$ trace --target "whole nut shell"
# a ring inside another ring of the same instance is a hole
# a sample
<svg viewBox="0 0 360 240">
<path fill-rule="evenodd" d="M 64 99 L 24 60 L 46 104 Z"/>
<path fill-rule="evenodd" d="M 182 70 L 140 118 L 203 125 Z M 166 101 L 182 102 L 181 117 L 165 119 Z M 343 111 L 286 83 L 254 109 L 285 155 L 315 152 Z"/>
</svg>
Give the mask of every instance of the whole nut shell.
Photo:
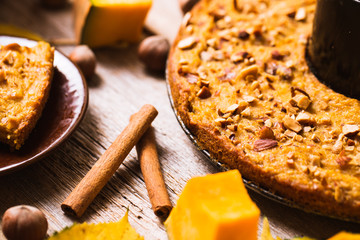
<svg viewBox="0 0 360 240">
<path fill-rule="evenodd" d="M 145 65 L 149 70 L 156 71 L 164 71 L 165 69 L 168 53 L 169 53 L 170 45 L 168 41 L 165 37 L 159 36 L 152 36 L 145 38 L 140 44 L 138 50 L 138 54 L 139 58 Z"/>
<path fill-rule="evenodd" d="M 75 47 L 71 54 L 70 54 L 69 58 L 79 67 L 86 79 L 89 79 L 94 75 L 96 66 L 96 59 L 95 55 L 91 49 L 86 45 L 80 45 L 76 47 Z"/>
<path fill-rule="evenodd" d="M 23 205 L 12 207 L 5 211 L 2 220 L 2 230 L 7 239 L 12 240 L 21 240 L 25 239 L 30 240 L 39 240 L 44 239 L 48 228 L 48 223 L 46 218 L 43 212 L 36 208 L 31 206 Z"/>
</svg>

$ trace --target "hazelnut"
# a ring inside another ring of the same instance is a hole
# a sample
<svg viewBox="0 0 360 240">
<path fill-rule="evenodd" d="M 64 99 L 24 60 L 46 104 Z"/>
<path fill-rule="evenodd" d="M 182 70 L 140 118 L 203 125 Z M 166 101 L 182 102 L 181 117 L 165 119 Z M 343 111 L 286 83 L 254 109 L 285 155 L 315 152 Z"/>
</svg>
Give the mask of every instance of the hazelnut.
<svg viewBox="0 0 360 240">
<path fill-rule="evenodd" d="M 5 211 L 2 220 L 2 230 L 6 238 L 10 240 L 21 240 L 25 239 L 30 240 L 39 240 L 44 239 L 48 228 L 48 223 L 46 218 L 43 212 L 36 208 L 31 206 L 23 205 L 12 207 Z"/>
<path fill-rule="evenodd" d="M 198 0 L 179 0 L 179 4 L 181 9 L 183 12 L 184 13 L 185 13 L 191 10 L 196 3 L 200 1 Z"/>
<path fill-rule="evenodd" d="M 95 55 L 91 49 L 86 45 L 80 45 L 75 47 L 75 48 L 70 55 L 69 58 L 79 67 L 83 74 L 86 79 L 89 79 L 94 75 L 96 66 L 96 59 Z"/>
<path fill-rule="evenodd" d="M 149 70 L 156 71 L 163 71 L 165 70 L 166 62 L 168 54 L 170 47 L 170 45 L 168 41 L 165 37 L 161 36 L 152 36 L 145 38 L 140 44 L 138 50 L 138 54 L 139 58 L 145 65 Z"/>
</svg>

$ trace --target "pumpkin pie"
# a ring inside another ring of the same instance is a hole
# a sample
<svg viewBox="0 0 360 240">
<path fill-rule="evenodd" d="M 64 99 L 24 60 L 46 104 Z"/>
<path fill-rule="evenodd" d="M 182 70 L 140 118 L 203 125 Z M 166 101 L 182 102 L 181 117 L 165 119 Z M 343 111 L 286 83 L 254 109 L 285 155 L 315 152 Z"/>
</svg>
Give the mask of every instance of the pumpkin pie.
<svg viewBox="0 0 360 240">
<path fill-rule="evenodd" d="M 243 177 L 276 194 L 290 200 L 305 209 L 323 214 L 360 221 L 360 119 L 360 101 L 335 92 L 320 82 L 309 68 L 306 59 L 306 50 L 308 39 L 311 34 L 316 4 L 316 0 L 280 0 L 276 1 L 264 0 L 202 0 L 192 10 L 185 15 L 177 37 L 173 45 L 168 59 L 167 76 L 176 112 L 202 148 L 208 150 L 211 156 L 232 169 L 239 169 Z"/>
<path fill-rule="evenodd" d="M 22 146 L 39 119 L 48 97 L 50 89 L 53 72 L 54 49 L 48 43 L 40 42 L 37 45 L 31 48 L 19 45 L 15 43 L 4 46 L 0 46 L 0 141 L 9 145 L 13 149 L 18 149 Z"/>
</svg>

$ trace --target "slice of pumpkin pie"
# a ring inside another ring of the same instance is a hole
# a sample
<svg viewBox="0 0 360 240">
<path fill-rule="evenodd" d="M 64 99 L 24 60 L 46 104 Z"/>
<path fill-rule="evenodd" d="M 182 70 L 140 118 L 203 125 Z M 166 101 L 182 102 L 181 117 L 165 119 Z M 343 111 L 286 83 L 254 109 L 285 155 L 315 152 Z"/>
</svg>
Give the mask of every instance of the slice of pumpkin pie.
<svg viewBox="0 0 360 240">
<path fill-rule="evenodd" d="M 0 141 L 9 145 L 14 149 L 20 149 L 34 127 L 41 114 L 49 95 L 53 71 L 54 48 L 45 42 L 38 42 L 37 45 L 31 48 L 19 45 L 14 43 L 0 47 Z"/>
</svg>

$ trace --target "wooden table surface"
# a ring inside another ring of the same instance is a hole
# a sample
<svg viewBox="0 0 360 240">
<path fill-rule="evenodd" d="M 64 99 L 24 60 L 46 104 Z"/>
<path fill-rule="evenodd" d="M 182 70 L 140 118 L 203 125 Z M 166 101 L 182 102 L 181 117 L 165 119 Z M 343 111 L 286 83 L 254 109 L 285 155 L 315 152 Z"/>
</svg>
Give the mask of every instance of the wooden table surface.
<svg viewBox="0 0 360 240">
<path fill-rule="evenodd" d="M 145 239 L 167 239 L 163 224 L 152 212 L 136 153 L 133 149 L 110 181 L 95 199 L 81 219 L 70 218 L 62 212 L 59 206 L 128 123 L 130 115 L 138 111 L 142 105 L 148 103 L 154 105 L 160 113 L 152 124 L 156 130 L 157 145 L 163 173 L 171 201 L 175 204 L 179 194 L 190 177 L 219 172 L 195 147 L 180 127 L 170 106 L 164 75 L 154 75 L 144 70 L 144 66 L 138 61 L 136 53 L 137 45 L 131 45 L 126 48 L 106 48 L 94 50 L 98 61 L 96 76 L 88 82 L 89 90 L 89 105 L 84 119 L 73 135 L 50 155 L 39 161 L 19 171 L 0 177 L 0 217 L 8 207 L 20 204 L 28 204 L 38 207 L 46 214 L 49 224 L 48 234 L 50 235 L 75 222 L 89 222 L 94 223 L 116 221 L 123 216 L 128 206 L 130 222 Z M 273 235 L 286 238 L 304 235 L 321 239 L 325 239 L 341 230 L 360 232 L 360 224 L 345 222 L 315 215 L 281 205 L 250 190 L 250 195 L 259 207 L 263 216 L 268 216 Z M 72 7 L 71 2 L 66 8 L 54 11 L 42 8 L 37 0 L 0 0 L 0 23 L 12 24 L 37 33 L 47 39 L 73 38 L 72 17 Z M 149 28 L 163 34 L 171 40 L 175 36 L 181 17 L 176 0 L 154 0 L 153 8 L 148 17 L 147 24 Z M 57 48 L 68 55 L 71 51 L 73 46 L 61 46 Z M 5 238 L 0 233 L 0 239 Z"/>
</svg>

